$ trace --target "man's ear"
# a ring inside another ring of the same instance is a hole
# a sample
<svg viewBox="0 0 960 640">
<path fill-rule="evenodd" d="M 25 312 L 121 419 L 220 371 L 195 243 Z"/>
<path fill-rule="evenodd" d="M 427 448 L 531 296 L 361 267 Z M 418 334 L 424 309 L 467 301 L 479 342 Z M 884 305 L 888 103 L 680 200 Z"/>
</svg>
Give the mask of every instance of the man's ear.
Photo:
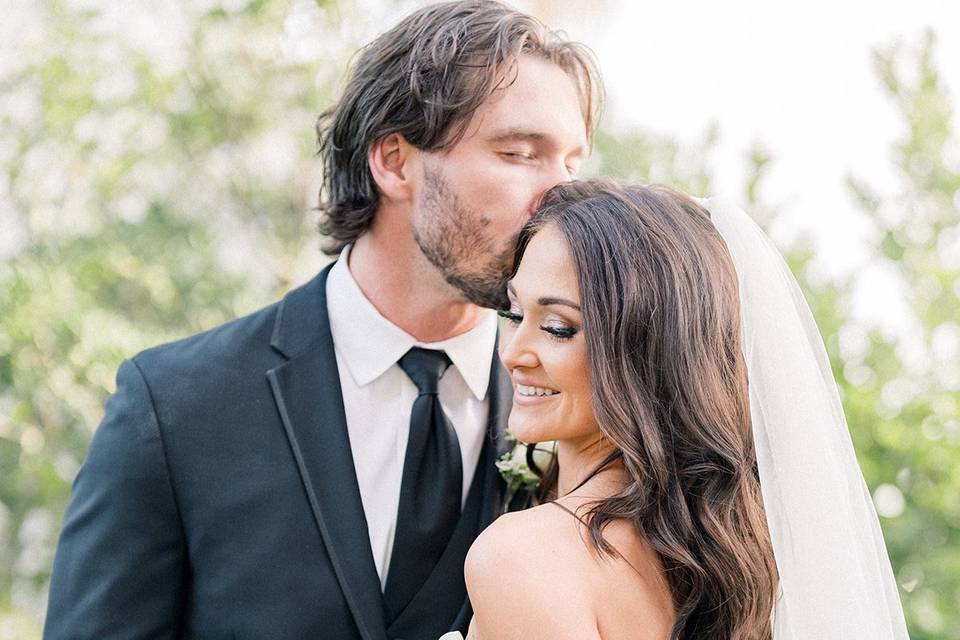
<svg viewBox="0 0 960 640">
<path fill-rule="evenodd" d="M 412 193 L 412 160 L 417 151 L 400 133 L 392 133 L 376 141 L 368 150 L 368 165 L 374 180 L 381 194 L 389 200 L 402 201 L 410 198 Z"/>
</svg>

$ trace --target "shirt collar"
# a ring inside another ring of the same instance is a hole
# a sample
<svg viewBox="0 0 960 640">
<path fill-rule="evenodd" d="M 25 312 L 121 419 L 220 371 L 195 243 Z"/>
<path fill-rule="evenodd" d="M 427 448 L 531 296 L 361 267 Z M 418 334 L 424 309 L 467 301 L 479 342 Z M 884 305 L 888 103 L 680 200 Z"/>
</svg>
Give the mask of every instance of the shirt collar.
<svg viewBox="0 0 960 640">
<path fill-rule="evenodd" d="M 363 294 L 349 270 L 348 263 L 350 246 L 343 250 L 328 276 L 326 290 L 331 332 L 336 350 L 358 386 L 364 386 L 381 376 L 413 346 L 444 350 L 476 398 L 481 401 L 486 397 L 498 327 L 495 311 L 487 310 L 482 320 L 469 331 L 445 340 L 431 343 L 421 343 L 383 316 Z"/>
</svg>

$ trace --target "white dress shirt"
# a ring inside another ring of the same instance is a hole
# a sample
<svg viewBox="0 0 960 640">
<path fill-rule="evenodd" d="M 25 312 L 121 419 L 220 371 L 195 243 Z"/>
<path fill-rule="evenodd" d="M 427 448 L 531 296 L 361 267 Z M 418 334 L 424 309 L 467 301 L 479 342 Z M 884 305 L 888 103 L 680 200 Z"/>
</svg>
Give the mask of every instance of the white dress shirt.
<svg viewBox="0 0 960 640">
<path fill-rule="evenodd" d="M 375 564 L 383 587 L 386 583 L 395 533 L 402 474 L 412 409 L 419 390 L 398 365 L 399 359 L 413 346 L 444 350 L 453 363 L 439 380 L 438 393 L 441 406 L 456 431 L 462 456 L 464 504 L 476 469 L 486 430 L 489 411 L 487 391 L 497 331 L 496 314 L 492 310 L 470 331 L 440 342 L 422 344 L 381 315 L 363 294 L 348 268 L 349 250 L 347 246 L 329 273 L 326 285 L 327 305 L 344 403 L 348 433 Z"/>
</svg>

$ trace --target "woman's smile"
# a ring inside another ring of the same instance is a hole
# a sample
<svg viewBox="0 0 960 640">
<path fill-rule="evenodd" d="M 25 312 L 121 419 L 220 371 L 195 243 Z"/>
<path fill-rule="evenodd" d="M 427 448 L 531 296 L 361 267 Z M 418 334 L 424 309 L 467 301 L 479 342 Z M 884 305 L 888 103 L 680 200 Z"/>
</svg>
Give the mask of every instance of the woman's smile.
<svg viewBox="0 0 960 640">
<path fill-rule="evenodd" d="M 515 384 L 514 401 L 514 405 L 524 406 L 537 405 L 554 400 L 562 394 L 558 391 L 543 387 Z"/>
</svg>

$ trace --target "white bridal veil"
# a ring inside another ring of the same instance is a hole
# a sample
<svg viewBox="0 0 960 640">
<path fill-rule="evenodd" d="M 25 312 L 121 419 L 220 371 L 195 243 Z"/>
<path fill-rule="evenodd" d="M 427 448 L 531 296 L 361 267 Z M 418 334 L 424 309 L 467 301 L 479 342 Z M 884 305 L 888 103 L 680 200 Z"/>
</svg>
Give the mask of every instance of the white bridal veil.
<svg viewBox="0 0 960 640">
<path fill-rule="evenodd" d="M 896 640 L 908 638 L 899 596 L 874 507 L 857 462 L 823 341 L 804 297 L 786 263 L 760 228 L 739 207 L 722 198 L 701 200 L 728 247 L 738 275 L 741 301 L 743 350 L 748 370 L 752 423 L 764 503 L 781 585 L 781 595 L 775 610 L 775 640 Z"/>
</svg>

